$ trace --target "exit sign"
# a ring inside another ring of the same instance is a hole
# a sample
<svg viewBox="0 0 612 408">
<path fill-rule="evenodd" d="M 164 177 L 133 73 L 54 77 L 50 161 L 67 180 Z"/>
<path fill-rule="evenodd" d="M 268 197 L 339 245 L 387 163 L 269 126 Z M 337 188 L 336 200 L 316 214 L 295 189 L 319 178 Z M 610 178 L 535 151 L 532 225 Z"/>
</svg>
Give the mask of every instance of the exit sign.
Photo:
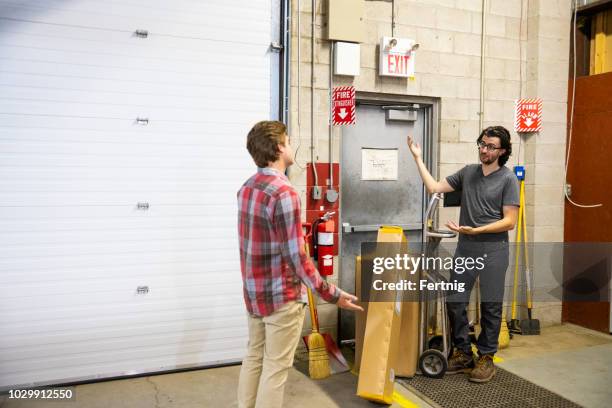
<svg viewBox="0 0 612 408">
<path fill-rule="evenodd" d="M 415 51 L 412 49 L 415 48 L 415 41 L 410 39 L 404 39 L 392 37 L 382 37 L 380 48 L 380 76 L 389 76 L 413 78 L 415 73 Z"/>
</svg>

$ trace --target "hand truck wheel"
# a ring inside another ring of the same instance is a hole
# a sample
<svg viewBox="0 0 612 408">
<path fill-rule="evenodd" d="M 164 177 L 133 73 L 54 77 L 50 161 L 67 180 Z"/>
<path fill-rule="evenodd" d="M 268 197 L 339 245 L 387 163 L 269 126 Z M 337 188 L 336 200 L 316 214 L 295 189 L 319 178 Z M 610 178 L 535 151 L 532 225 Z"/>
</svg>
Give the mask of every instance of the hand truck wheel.
<svg viewBox="0 0 612 408">
<path fill-rule="evenodd" d="M 419 368 L 422 374 L 427 377 L 432 378 L 439 378 L 443 377 L 448 367 L 448 363 L 446 358 L 442 352 L 438 350 L 434 349 L 429 349 L 424 352 L 421 355 L 418 362 Z"/>
</svg>

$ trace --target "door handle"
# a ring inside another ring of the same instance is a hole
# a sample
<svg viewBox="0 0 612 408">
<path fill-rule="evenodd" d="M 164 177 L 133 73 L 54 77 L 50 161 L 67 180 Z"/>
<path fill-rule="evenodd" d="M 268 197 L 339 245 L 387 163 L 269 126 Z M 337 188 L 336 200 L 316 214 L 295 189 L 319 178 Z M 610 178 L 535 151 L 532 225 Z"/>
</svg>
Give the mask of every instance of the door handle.
<svg viewBox="0 0 612 408">
<path fill-rule="evenodd" d="M 397 226 L 405 230 L 423 230 L 423 223 L 401 224 L 380 224 L 358 225 L 352 225 L 346 221 L 342 225 L 342 229 L 343 233 L 366 232 L 370 232 L 377 231 L 384 225 L 390 225 Z"/>
</svg>

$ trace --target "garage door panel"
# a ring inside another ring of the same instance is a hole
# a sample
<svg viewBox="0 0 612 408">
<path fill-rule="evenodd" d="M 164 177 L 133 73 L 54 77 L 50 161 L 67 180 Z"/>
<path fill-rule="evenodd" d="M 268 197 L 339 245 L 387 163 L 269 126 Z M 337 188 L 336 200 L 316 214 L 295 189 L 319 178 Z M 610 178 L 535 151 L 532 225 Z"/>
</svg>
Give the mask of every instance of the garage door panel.
<svg viewBox="0 0 612 408">
<path fill-rule="evenodd" d="M 97 328 L 93 330 L 87 330 L 80 327 L 76 330 L 64 330 L 56 332 L 39 332 L 34 336 L 29 332 L 0 337 L 0 351 L 5 354 L 13 350 L 21 350 L 30 347 L 41 347 L 41 345 L 60 345 L 69 343 L 74 344 L 104 339 L 127 338 L 134 336 L 162 335 L 169 333 L 179 333 L 183 332 L 193 334 L 198 333 L 202 335 L 209 331 L 222 331 L 226 328 L 244 330 L 244 316 L 223 315 L 207 316 L 203 314 L 198 316 L 193 316 L 179 320 L 150 323 L 143 323 L 138 321 L 124 322 L 120 325 L 111 326 L 106 328 Z"/>
<path fill-rule="evenodd" d="M 201 317 L 206 315 L 205 309 L 217 305 L 223 305 L 229 310 L 215 310 L 215 315 L 219 314 L 226 315 L 231 310 L 242 307 L 242 290 L 227 291 L 232 285 L 241 289 L 242 285 L 239 277 L 239 271 L 231 270 L 221 270 L 213 272 L 183 273 L 179 269 L 175 273 L 177 284 L 163 286 L 152 283 L 158 276 L 134 276 L 132 284 L 116 285 L 111 289 L 107 287 L 96 291 L 94 286 L 86 286 L 90 282 L 101 281 L 103 277 L 89 279 L 85 278 L 83 287 L 74 293 L 61 292 L 63 288 L 55 288 L 53 295 L 38 295 L 44 288 L 45 281 L 37 282 L 37 287 L 30 291 L 10 283 L 11 288 L 16 287 L 18 291 L 1 302 L 8 315 L 2 317 L 4 323 L 14 328 L 21 328 L 26 332 L 41 332 L 41 326 L 28 328 L 31 321 L 43 322 L 61 319 L 79 319 L 93 326 L 105 326 L 120 314 L 123 318 L 160 311 L 153 316 L 144 316 L 152 322 L 161 321 L 162 316 L 179 317 Z M 150 289 L 148 294 L 136 294 L 138 286 L 146 286 Z M 101 321 L 90 319 L 93 311 Z M 203 279 L 209 279 L 205 285 L 195 283 Z M 69 326 L 60 326 L 57 330 L 66 331 Z M 185 305 L 194 309 L 188 311 L 184 310 Z M 223 291 L 228 292 L 223 296 L 216 296 Z M 184 285 L 191 280 L 195 282 L 190 285 Z M 54 299 L 58 295 L 62 299 Z M 15 316 L 8 316 L 9 312 Z"/>
<path fill-rule="evenodd" d="M 85 205 L 124 205 L 135 206 L 139 202 L 147 202 L 151 205 L 206 205 L 212 202 L 216 205 L 236 205 L 235 198 L 228 195 L 219 195 L 212 191 L 179 192 L 127 192 L 123 193 L 109 192 L 85 191 L 81 193 L 56 191 L 58 192 L 0 192 L 0 200 L 5 206 L 16 205 L 25 205 L 32 204 L 53 206 L 58 205 L 80 206 Z"/>
<path fill-rule="evenodd" d="M 34 155 L 60 155 L 73 156 L 89 155 L 114 157 L 115 156 L 125 156 L 140 157 L 145 156 L 185 157 L 198 158 L 202 160 L 212 160 L 217 154 L 231 153 L 232 147 L 237 148 L 238 143 L 228 145 L 218 149 L 208 147 L 205 140 L 201 137 L 200 142 L 189 145 L 175 144 L 170 143 L 162 144 L 134 143 L 121 143 L 121 151 L 117 151 L 117 143 L 99 143 L 93 152 L 91 143 L 78 143 L 51 141 L 26 141 L 22 140 L 6 141 L 0 140 L 0 151 L 11 154 Z M 244 144 L 245 140 L 239 140 Z"/>
<path fill-rule="evenodd" d="M 64 115 L 69 111 L 71 116 L 93 118 L 105 118 L 117 120 L 134 121 L 137 117 L 146 118 L 151 122 L 156 119 L 160 121 L 190 121 L 196 123 L 208 123 L 201 119 L 202 112 L 197 109 L 179 109 L 171 107 L 152 107 L 142 108 L 137 106 L 95 105 L 86 103 L 82 104 L 57 102 L 6 100 L 0 100 L 0 111 L 4 114 L 20 114 L 27 111 L 29 115 Z M 232 121 L 235 113 L 223 107 L 217 107 L 208 111 L 214 116 L 216 121 Z M 260 110 L 245 107 L 244 112 L 245 116 L 253 121 L 257 120 Z"/>
<path fill-rule="evenodd" d="M 161 76 L 171 76 L 170 80 L 166 81 L 166 85 L 187 85 L 191 84 L 201 87 L 213 87 L 219 80 L 223 81 L 228 75 L 236 77 L 234 87 L 246 87 L 250 84 L 256 87 L 258 82 L 264 81 L 270 74 L 264 69 L 249 69 L 244 59 L 237 61 L 225 61 L 210 65 L 206 71 L 198 71 L 195 66 L 190 70 L 179 62 L 168 64 L 161 63 L 162 67 L 158 67 L 159 61 L 151 61 L 149 65 L 138 64 L 137 61 L 142 58 L 134 57 L 135 62 L 126 61 L 127 57 L 107 55 L 92 56 L 87 54 L 33 49 L 31 53 L 25 53 L 21 52 L 17 55 L 11 55 L 0 64 L 0 70 L 8 72 L 18 72 L 25 63 L 28 68 L 23 74 L 49 76 L 60 75 L 67 78 L 76 77 L 106 80 L 113 80 L 153 82 Z M 66 61 L 64 56 L 67 54 L 72 59 L 81 59 L 82 63 L 70 63 L 70 58 Z M 110 60 L 117 63 L 111 65 L 100 61 Z M 267 46 L 262 46 L 261 53 L 266 54 Z M 11 48 L 0 43 L 0 48 Z M 65 60 L 60 63 L 53 60 Z"/>
<path fill-rule="evenodd" d="M 25 233 L 34 232 L 48 233 L 55 232 L 85 232 L 131 230 L 145 231 L 154 229 L 180 231 L 185 228 L 194 229 L 200 228 L 206 230 L 235 229 L 235 218 L 226 216 L 211 218 L 207 216 L 171 217 L 162 217 L 134 215 L 130 217 L 118 218 L 76 218 L 72 219 L 56 218 L 42 220 L 20 219 L 0 219 L 0 230 L 6 233 L 19 232 Z"/>
<path fill-rule="evenodd" d="M 186 96 L 178 95 L 164 95 L 164 100 L 152 99 L 150 94 L 144 94 L 123 93 L 121 100 L 117 100 L 118 94 L 109 92 L 94 92 L 87 90 L 44 89 L 28 87 L 8 87 L 3 95 L 3 99 L 13 101 L 26 101 L 41 102 L 84 103 L 99 107 L 112 106 L 139 107 L 143 109 L 172 107 L 204 111 L 208 109 L 217 109 L 221 105 L 235 102 L 235 98 L 241 98 L 241 104 L 248 109 L 261 109 L 261 94 L 265 94 L 265 89 L 258 95 L 241 95 L 239 89 L 231 95 L 224 91 L 219 93 L 215 99 L 211 99 L 209 95 Z"/>
<path fill-rule="evenodd" d="M 172 76 L 165 81 L 161 80 L 156 81 L 139 79 L 135 80 L 127 80 L 122 78 L 90 77 L 83 75 L 73 76 L 62 74 L 37 73 L 24 69 L 19 72 L 0 70 L 0 84 L 10 89 L 15 87 L 32 88 L 42 90 L 47 94 L 54 90 L 72 89 L 92 93 L 110 93 L 118 96 L 133 95 L 137 96 L 141 95 L 148 96 L 154 100 L 159 100 L 154 97 L 178 96 L 200 98 L 208 98 L 233 99 L 241 97 L 251 98 L 266 97 L 270 91 L 262 86 L 237 87 L 216 82 L 210 82 L 204 85 L 180 81 Z"/>
<path fill-rule="evenodd" d="M 4 152 L 0 167 L 0 297 L 0 391 L 21 384 L 41 384 L 237 361 L 245 351 L 247 333 L 236 233 L 236 191 L 256 168 L 244 147 L 246 134 L 255 121 L 267 118 L 276 106 L 278 55 L 268 49 L 279 17 L 271 14 L 281 8 L 268 0 L 235 2 L 179 0 L 172 2 L 134 0 L 101 2 L 47 0 L 43 2 L 0 0 L 0 151 Z M 148 38 L 133 36 L 136 29 L 148 30 Z M 137 294 L 137 287 L 148 286 L 149 292 Z M 149 203 L 148 209 L 138 208 L 137 203 Z"/>
<path fill-rule="evenodd" d="M 123 253 L 106 253 L 103 260 L 96 254 L 70 254 L 62 256 L 54 254 L 47 256 L 31 256 L 26 259 L 0 259 L 0 273 L 20 273 L 23 277 L 27 271 L 32 272 L 23 281 L 31 281 L 39 276 L 44 277 L 46 273 L 51 273 L 62 268 L 67 274 L 83 270 L 88 270 L 98 268 L 106 268 L 110 270 L 123 267 L 129 268 L 141 265 L 153 269 L 157 265 L 164 270 L 171 267 L 175 270 L 189 269 L 191 265 L 202 270 L 213 270 L 217 268 L 224 270 L 229 267 L 225 264 L 226 260 L 233 260 L 235 266 L 235 255 L 238 249 L 217 249 L 218 258 L 213 259 L 201 248 L 185 250 L 181 248 L 168 252 L 136 252 L 130 251 Z"/>
<path fill-rule="evenodd" d="M 79 281 L 73 279 L 61 281 L 57 280 L 43 280 L 36 282 L 5 282 L 0 289 L 4 304 L 19 303 L 19 298 L 48 298 L 43 302 L 46 307 L 50 302 L 59 302 L 50 298 L 60 295 L 67 303 L 87 300 L 93 302 L 106 299 L 113 302 L 128 301 L 144 299 L 154 301 L 160 299 L 183 298 L 214 295 L 215 291 L 240 282 L 239 272 L 227 267 L 223 270 L 212 270 L 206 268 L 198 273 L 181 274 L 179 269 L 175 275 L 170 267 L 164 275 L 136 277 L 128 274 L 121 277 L 92 277 L 83 272 Z M 147 296 L 137 294 L 137 287 L 147 285 L 151 293 Z M 22 304 L 27 307 L 25 299 Z M 10 302 L 6 300 L 13 298 Z"/>
<path fill-rule="evenodd" d="M 145 231 L 147 241 L 165 240 L 179 237 L 183 240 L 201 240 L 205 243 L 209 243 L 215 240 L 223 241 L 236 238 L 236 226 L 232 224 L 213 228 L 199 227 L 201 228 L 190 227 L 165 229 L 161 228 L 149 227 L 143 230 L 137 229 L 113 229 L 92 231 L 88 230 L 74 231 L 61 231 L 39 232 L 28 231 L 22 232 L 16 231 L 4 233 L 0 238 L 0 246 L 12 246 L 17 247 L 47 245 L 55 245 L 59 246 L 83 244 L 84 245 L 117 242 L 115 243 L 142 241 L 145 237 Z"/>
<path fill-rule="evenodd" d="M 218 0 L 209 0 L 202 2 L 189 0 L 180 2 L 174 1 L 170 4 L 163 1 L 138 2 L 133 0 L 123 2 L 115 0 L 104 1 L 104 10 L 99 8 L 100 3 L 93 0 L 82 1 L 67 4 L 61 0 L 46 0 L 42 5 L 40 1 L 32 0 L 4 0 L 0 3 L 6 6 L 11 5 L 25 9 L 36 10 L 40 12 L 69 10 L 76 12 L 85 12 L 108 17 L 119 16 L 132 17 L 136 14 L 141 13 L 143 7 L 147 7 L 147 15 L 153 18 L 170 18 L 181 21 L 185 18 L 194 18 L 196 23 L 207 17 L 225 18 L 248 19 L 238 11 L 240 11 L 240 6 Z M 266 12 L 265 8 L 261 8 L 258 13 L 256 9 L 252 9 L 253 17 L 260 17 L 266 19 L 270 17 Z M 258 3 L 253 0 L 253 4 Z"/>
<path fill-rule="evenodd" d="M 79 129 L 91 131 L 100 130 L 105 130 L 109 132 L 118 131 L 133 131 L 137 130 L 143 134 L 150 132 L 166 133 L 167 135 L 180 134 L 186 132 L 198 132 L 204 136 L 207 134 L 207 128 L 213 135 L 218 127 L 226 131 L 235 130 L 234 135 L 246 135 L 249 129 L 242 121 L 237 123 L 219 120 L 202 112 L 202 116 L 186 121 L 174 120 L 170 118 L 153 118 L 146 115 L 142 112 L 135 116 L 127 116 L 114 118 L 97 116 L 81 117 L 67 113 L 59 115 L 43 114 L 34 114 L 25 112 L 17 113 L 0 112 L 1 126 L 4 130 L 13 127 L 28 127 L 38 129 L 60 129 L 64 127 L 71 129 Z M 147 125 L 140 124 L 135 120 L 138 118 L 146 118 L 150 119 Z"/>
<path fill-rule="evenodd" d="M 56 127 L 34 126 L 14 126 L 0 125 L 0 141 L 8 143 L 17 141 L 32 142 L 90 144 L 97 149 L 99 145 L 110 144 L 120 144 L 124 146 L 138 145 L 153 148 L 160 146 L 168 147 L 181 146 L 188 148 L 195 146 L 200 146 L 207 140 L 219 140 L 227 138 L 231 139 L 243 134 L 236 126 L 217 126 L 213 129 L 206 129 L 202 125 L 199 131 L 195 129 L 191 131 L 170 131 L 159 129 L 160 122 L 152 123 L 150 127 L 137 126 L 133 124 L 116 123 L 114 127 L 108 126 L 110 122 L 98 120 L 97 125 L 106 124 L 110 130 L 83 128 L 60 129 Z M 212 154 L 224 154 L 236 149 L 232 146 L 212 146 L 208 145 L 206 150 Z M 0 163 L 0 169 L 7 171 L 11 170 Z M 246 134 L 241 140 L 246 143 Z"/>
<path fill-rule="evenodd" d="M 203 47 L 201 52 L 194 54 L 193 50 L 180 50 L 162 49 L 134 40 L 130 43 L 122 43 L 121 51 L 117 51 L 117 44 L 103 43 L 93 51 L 89 41 L 71 42 L 61 38 L 45 39 L 44 46 L 31 46 L 32 39 L 22 35 L 11 35 L 0 41 L 4 57 L 0 64 L 2 70 L 17 72 L 23 68 L 23 61 L 28 63 L 29 72 L 38 72 L 42 74 L 91 75 L 106 76 L 109 70 L 115 73 L 125 74 L 140 73 L 148 75 L 152 74 L 174 74 L 180 79 L 188 78 L 195 74 L 201 77 L 206 74 L 217 75 L 223 74 L 223 69 L 231 70 L 232 74 L 242 74 L 256 77 L 270 75 L 265 66 L 251 66 L 248 62 L 267 53 L 269 44 L 264 42 L 257 46 L 237 44 L 231 53 L 227 53 L 227 46 Z M 202 71 L 202 63 L 206 63 L 206 72 Z"/>
<path fill-rule="evenodd" d="M 92 375 L 89 366 L 94 365 L 104 372 L 114 376 L 123 375 L 131 375 L 193 366 L 193 361 L 217 363 L 229 361 L 240 361 L 226 348 L 230 346 L 237 347 L 246 347 L 238 341 L 231 344 L 227 343 L 220 343 L 209 350 L 193 353 L 178 354 L 170 352 L 165 355 L 153 352 L 144 356 L 136 356 L 132 358 L 123 354 L 115 356 L 107 361 L 87 361 L 86 364 L 56 367 L 49 367 L 33 365 L 14 373 L 10 376 L 4 372 L 0 372 L 0 382 L 5 383 L 13 379 L 20 384 L 29 384 L 29 372 L 35 370 L 45 377 L 57 375 L 62 383 L 86 379 L 99 379 L 99 377 Z M 141 370 L 125 370 L 125 367 L 135 366 L 143 360 L 149 364 Z"/>
<path fill-rule="evenodd" d="M 56 24 L 93 29 L 120 31 L 132 31 L 138 29 L 146 29 L 153 33 L 181 36 L 189 36 L 221 41 L 231 38 L 234 42 L 255 42 L 254 39 L 266 40 L 270 34 L 265 25 L 251 23 L 254 20 L 246 21 L 250 15 L 239 11 L 234 7 L 226 8 L 222 5 L 218 5 L 200 9 L 201 13 L 194 16 L 187 12 L 172 16 L 163 16 L 154 10 L 144 13 L 142 7 L 138 8 L 131 16 L 114 13 L 106 8 L 93 12 L 75 10 L 74 6 L 64 4 L 59 7 L 45 4 L 37 6 L 32 3 L 7 3 L 0 8 L 0 18 L 5 18 L 11 24 L 16 24 L 21 20 L 43 24 Z M 256 15 L 263 15 L 270 3 L 260 1 L 242 2 L 241 4 Z M 250 31 L 234 30 L 226 22 L 235 20 L 238 24 L 242 19 L 244 25 L 250 25 Z"/>
<path fill-rule="evenodd" d="M 83 163 L 83 158 L 98 160 L 91 165 L 100 164 L 114 165 L 121 161 L 138 158 L 147 159 L 173 161 L 184 159 L 191 159 L 190 163 L 204 169 L 210 169 L 214 155 L 225 154 L 233 154 L 232 149 L 237 149 L 239 144 L 244 145 L 246 137 L 227 144 L 224 149 L 208 149 L 204 147 L 205 141 L 198 145 L 184 146 L 166 146 L 165 153 L 163 146 L 155 145 L 143 146 L 133 143 L 126 143 L 120 146 L 122 150 L 111 152 L 112 147 L 107 144 L 100 144 L 94 149 L 88 150 L 86 145 L 75 143 L 68 143 L 61 145 L 48 145 L 49 149 L 44 150 L 44 142 L 29 151 L 26 147 L 28 142 L 24 141 L 23 146 L 19 143 L 12 142 L 0 143 L 8 147 L 2 151 L 7 160 L 14 159 L 31 160 L 30 164 L 41 164 L 41 159 L 57 157 L 65 162 Z M 236 161 L 235 163 L 229 163 L 229 168 L 236 167 L 245 167 L 243 162 Z M 3 159 L 3 167 L 7 167 Z"/>
<path fill-rule="evenodd" d="M 152 263 L 148 258 L 145 262 L 126 264 L 122 263 L 118 265 L 108 264 L 103 266 L 91 265 L 76 267 L 50 268 L 39 262 L 35 267 L 16 267 L 4 266 L 0 269 L 3 274 L 5 284 L 10 285 L 20 283 L 43 283 L 70 280 L 77 276 L 82 276 L 92 280 L 101 279 L 109 279 L 116 281 L 126 276 L 126 275 L 138 280 L 137 284 L 169 274 L 177 278 L 187 278 L 191 275 L 205 276 L 209 279 L 215 280 L 219 275 L 237 275 L 234 262 L 230 260 L 226 261 L 204 262 L 195 262 L 169 261 L 162 263 Z M 5 303 L 5 311 L 18 308 Z M 25 269 L 32 272 L 32 276 L 23 277 Z M 62 300 L 47 299 L 46 304 L 50 302 L 57 302 L 61 304 Z"/>
<path fill-rule="evenodd" d="M 246 347 L 244 341 L 232 339 L 220 339 L 207 342 L 208 347 L 205 351 L 201 342 L 181 345 L 179 354 L 171 346 L 146 347 L 115 350 L 111 353 L 80 354 L 68 356 L 51 357 L 37 360 L 20 360 L 1 363 L 14 374 L 14 379 L 27 378 L 28 371 L 36 371 L 56 373 L 64 378 L 79 378 L 91 375 L 87 368 L 92 365 L 99 367 L 109 373 L 125 373 L 125 367 L 141 361 L 150 362 L 149 370 L 169 368 L 187 364 L 193 361 L 224 361 L 218 357 L 231 355 L 222 351 L 231 348 Z M 171 363 L 171 366 L 157 366 L 157 364 Z M 0 378 L 6 376 L 0 373 Z"/>
<path fill-rule="evenodd" d="M 96 243 L 39 244 L 34 246 L 30 245 L 14 245 L 4 248 L 0 248 L 0 256 L 25 257 L 29 256 L 38 257 L 47 257 L 64 256 L 76 254 L 98 255 L 117 254 L 137 254 L 158 252 L 172 257 L 174 253 L 202 250 L 218 252 L 224 250 L 235 249 L 234 243 L 227 240 L 219 240 L 214 237 L 190 238 L 183 238 L 151 240 L 146 239 L 146 233 L 143 237 L 140 241 L 124 241 L 117 243 L 106 242 Z M 237 257 L 237 251 L 232 256 Z"/>
<path fill-rule="evenodd" d="M 50 25 L 24 21 L 20 21 L 18 26 L 4 24 L 3 30 L 4 34 L 0 42 L 8 46 L 14 46 L 23 45 L 24 51 L 37 48 L 61 50 L 87 51 L 91 53 L 113 53 L 114 55 L 133 56 L 135 52 L 142 53 L 147 57 L 170 61 L 195 62 L 205 63 L 212 56 L 226 53 L 228 42 L 220 41 L 213 41 L 195 37 L 183 37 L 150 32 L 146 39 L 136 37 L 134 33 L 136 29 L 132 25 L 126 30 L 118 31 L 100 30 L 86 26 Z M 261 51 L 250 43 L 231 42 L 232 50 L 246 58 L 260 56 Z M 266 45 L 265 38 L 260 45 Z M 198 53 L 193 52 L 194 47 L 198 49 Z M 236 58 L 231 54 L 227 58 Z"/>
<path fill-rule="evenodd" d="M 144 212 L 138 211 L 134 203 L 110 207 L 92 206 L 86 206 L 80 207 L 72 206 L 44 207 L 42 206 L 36 207 L 36 211 L 32 211 L 31 206 L 10 207 L 6 206 L 1 208 L 0 215 L 0 220 L 9 219 L 36 220 L 86 218 L 90 217 L 93 219 L 108 219 L 116 217 L 129 217 L 136 213 L 145 218 Z M 163 206 L 153 206 L 148 209 L 145 215 L 150 217 L 157 216 L 161 217 L 186 218 L 194 216 L 205 217 L 213 222 L 216 217 L 231 217 L 236 215 L 219 210 L 214 218 L 210 216 L 210 210 L 225 206 L 215 204 L 210 202 L 206 207 L 195 205 Z"/>
<path fill-rule="evenodd" d="M 165 156 L 158 156 L 140 157 L 137 164 L 134 162 L 135 156 L 119 156 L 115 157 L 97 156 L 91 153 L 85 157 L 79 157 L 63 155 L 48 156 L 42 155 L 35 156 L 31 154 L 28 158 L 31 162 L 24 162 L 24 156 L 19 154 L 11 154 L 7 153 L 0 168 L 4 167 L 21 168 L 19 167 L 56 168 L 69 168 L 75 172 L 79 172 L 81 168 L 121 168 L 128 172 L 132 169 L 137 168 L 153 168 L 160 169 L 161 172 L 179 170 L 198 170 L 215 172 L 218 169 L 212 167 L 210 162 L 197 158 L 176 158 Z M 249 175 L 245 169 L 253 161 L 246 153 L 241 160 L 236 160 L 235 169 L 238 173 L 242 168 L 243 181 L 247 179 Z M 239 188 L 240 184 L 236 179 L 233 184 Z M 254 168 L 249 170 L 253 172 Z"/>
<path fill-rule="evenodd" d="M 101 314 L 94 319 L 84 313 L 101 309 L 99 305 L 95 310 L 91 307 L 80 310 L 58 310 L 59 315 L 48 313 L 45 319 L 34 316 L 30 313 L 24 313 L 23 318 L 32 317 L 29 325 L 22 320 L 10 319 L 3 323 L 10 332 L 11 336 L 35 336 L 70 333 L 98 333 L 98 338 L 103 338 L 109 330 L 114 329 L 124 331 L 130 327 L 148 326 L 159 324 L 163 325 L 178 322 L 182 323 L 183 330 L 190 330 L 193 324 L 197 324 L 197 319 L 210 318 L 224 319 L 228 324 L 232 323 L 228 319 L 235 317 L 241 317 L 246 331 L 246 317 L 243 305 L 239 304 L 242 298 L 235 295 L 214 304 L 225 309 L 223 310 L 211 309 L 211 303 L 199 302 L 195 299 L 187 299 L 183 302 L 172 301 L 144 303 L 126 311 L 125 304 L 120 304 L 121 308 L 112 304 L 103 309 Z M 188 305 L 194 309 L 188 313 L 183 309 Z M 14 344 L 3 343 L 5 347 L 16 346 Z M 158 311 L 156 320 L 151 314 Z M 109 336 L 116 336 L 112 332 Z M 203 336 L 203 342 L 207 336 Z M 160 310 L 161 305 L 164 309 Z"/>
<path fill-rule="evenodd" d="M 150 19 L 167 20 L 172 20 L 185 23 L 190 22 L 196 24 L 207 21 L 206 19 L 213 19 L 217 22 L 221 19 L 235 19 L 236 23 L 249 21 L 247 17 L 239 12 L 239 8 L 231 3 L 226 3 L 208 0 L 204 3 L 192 2 L 181 6 L 173 2 L 170 6 L 167 2 L 157 1 L 142 4 L 127 2 L 105 1 L 106 7 L 101 11 L 98 2 L 92 0 L 88 1 L 81 1 L 68 4 L 60 0 L 48 0 L 43 3 L 33 0 L 4 0 L 0 4 L 6 7 L 10 5 L 26 10 L 42 12 L 57 11 L 63 12 L 68 11 L 78 13 L 94 14 L 102 18 L 110 18 L 119 16 L 131 18 L 142 11 L 142 7 L 147 7 L 147 15 Z M 265 9 L 259 10 L 253 9 L 253 18 L 270 18 L 265 13 Z"/>
<path fill-rule="evenodd" d="M 129 344 L 139 340 L 145 339 L 137 348 L 157 347 L 163 347 L 169 344 L 181 344 L 185 351 L 200 351 L 202 347 L 202 338 L 206 338 L 209 342 L 235 339 L 244 335 L 245 329 L 243 320 L 234 327 L 221 326 L 215 327 L 207 327 L 203 330 L 191 330 L 187 331 L 183 328 L 172 329 L 167 327 L 165 331 L 160 333 L 152 332 L 147 334 L 141 330 L 134 331 L 132 335 L 122 334 L 120 336 L 103 339 L 91 338 L 84 340 L 48 344 L 41 340 L 39 344 L 30 345 L 20 348 L 13 348 L 1 351 L 11 353 L 11 361 L 36 361 L 45 365 L 57 362 L 59 357 L 77 354 L 84 354 L 90 356 L 111 354 L 118 349 L 124 348 L 126 343 Z M 50 363 L 47 359 L 49 355 L 55 356 Z"/>
<path fill-rule="evenodd" d="M 57 309 L 57 314 L 49 313 L 41 318 L 40 313 L 23 312 L 22 320 L 8 316 L 3 323 L 10 335 L 33 335 L 72 332 L 98 331 L 102 334 L 110 329 L 123 329 L 134 326 L 182 322 L 185 327 L 190 327 L 191 320 L 209 317 L 228 319 L 234 317 L 242 317 L 246 325 L 246 317 L 241 295 L 233 294 L 222 299 L 215 299 L 211 297 L 204 299 L 190 298 L 179 301 L 172 299 L 154 302 L 132 302 L 126 306 L 125 302 L 116 304 L 107 303 L 102 309 L 99 305 L 85 306 L 81 308 Z M 214 303 L 219 309 L 210 308 Z M 189 312 L 184 311 L 186 307 L 192 308 Z M 98 312 L 94 319 L 91 312 Z"/>
</svg>

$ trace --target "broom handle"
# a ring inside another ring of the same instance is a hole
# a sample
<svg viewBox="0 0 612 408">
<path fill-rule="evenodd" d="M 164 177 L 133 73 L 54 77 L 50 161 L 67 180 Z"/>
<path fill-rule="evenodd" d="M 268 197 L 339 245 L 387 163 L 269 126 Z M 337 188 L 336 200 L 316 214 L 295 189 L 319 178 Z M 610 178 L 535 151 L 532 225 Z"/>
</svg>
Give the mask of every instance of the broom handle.
<svg viewBox="0 0 612 408">
<path fill-rule="evenodd" d="M 532 300 L 531 287 L 531 275 L 529 267 L 528 241 L 528 235 L 527 235 L 525 199 L 523 194 L 522 211 L 523 219 L 525 220 L 523 224 L 524 244 L 525 264 L 526 274 L 527 302 L 528 314 L 529 319 L 531 319 Z"/>
<path fill-rule="evenodd" d="M 520 189 L 520 199 L 517 230 L 515 264 L 514 278 L 513 287 L 513 297 L 511 313 L 511 319 L 515 321 L 517 314 L 517 293 L 518 289 L 519 267 L 519 263 L 521 236 L 523 221 L 524 199 L 524 180 L 521 180 Z"/>
<path fill-rule="evenodd" d="M 310 288 L 307 286 L 307 292 L 309 307 L 310 314 L 312 327 L 312 332 L 319 332 L 318 322 L 318 318 L 316 309 L 314 301 L 314 297 Z M 308 258 L 310 258 L 310 252 L 308 242 L 309 241 L 305 240 L 305 251 Z"/>
<path fill-rule="evenodd" d="M 524 190 L 524 186 L 522 183 L 521 189 L 522 187 L 521 202 L 521 213 L 523 220 L 523 240 L 526 266 L 528 267 L 529 263 L 528 250 L 528 240 L 526 220 L 526 211 L 525 207 L 526 207 L 525 201 Z"/>
<path fill-rule="evenodd" d="M 314 302 L 314 297 L 310 288 L 307 288 L 308 300 L 312 326 L 312 332 L 313 332 L 319 333 L 318 320 L 316 308 Z"/>
</svg>

